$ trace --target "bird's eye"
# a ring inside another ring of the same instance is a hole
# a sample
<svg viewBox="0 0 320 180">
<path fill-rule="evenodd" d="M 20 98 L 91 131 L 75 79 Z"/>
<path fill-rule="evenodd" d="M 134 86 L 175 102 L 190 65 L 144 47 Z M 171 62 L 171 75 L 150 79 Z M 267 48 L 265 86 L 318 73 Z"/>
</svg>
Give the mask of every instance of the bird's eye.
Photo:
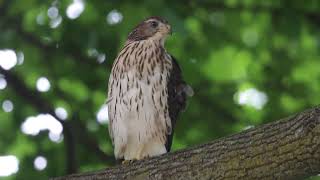
<svg viewBox="0 0 320 180">
<path fill-rule="evenodd" d="M 156 28 L 158 26 L 158 22 L 154 21 L 152 21 L 151 24 L 153 28 Z"/>
</svg>

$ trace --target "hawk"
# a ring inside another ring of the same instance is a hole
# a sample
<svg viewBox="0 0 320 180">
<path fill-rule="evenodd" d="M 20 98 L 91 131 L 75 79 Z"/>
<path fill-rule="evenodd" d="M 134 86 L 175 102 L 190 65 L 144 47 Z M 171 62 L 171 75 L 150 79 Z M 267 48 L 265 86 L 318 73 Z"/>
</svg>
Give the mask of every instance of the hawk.
<svg viewBox="0 0 320 180">
<path fill-rule="evenodd" d="M 169 152 L 171 147 L 174 129 L 179 113 L 185 108 L 187 96 L 192 96 L 193 92 L 192 88 L 186 84 L 182 77 L 181 70 L 175 58 L 166 51 L 164 47 L 165 39 L 171 32 L 171 27 L 165 19 L 158 17 L 151 17 L 138 24 L 128 36 L 127 41 L 114 62 L 108 84 L 108 102 L 109 132 L 114 148 L 115 159 L 136 160 L 159 155 Z"/>
</svg>

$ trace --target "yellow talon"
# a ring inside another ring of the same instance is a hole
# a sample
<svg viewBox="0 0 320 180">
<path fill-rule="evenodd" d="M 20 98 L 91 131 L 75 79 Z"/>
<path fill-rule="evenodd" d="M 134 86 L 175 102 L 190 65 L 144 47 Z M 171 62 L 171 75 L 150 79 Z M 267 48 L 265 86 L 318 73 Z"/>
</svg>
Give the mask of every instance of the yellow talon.
<svg viewBox="0 0 320 180">
<path fill-rule="evenodd" d="M 122 161 L 123 166 L 124 165 L 128 165 L 131 164 L 134 160 L 126 160 Z"/>
<path fill-rule="evenodd" d="M 122 161 L 122 164 L 125 165 L 130 163 L 130 160 L 126 160 Z"/>
</svg>

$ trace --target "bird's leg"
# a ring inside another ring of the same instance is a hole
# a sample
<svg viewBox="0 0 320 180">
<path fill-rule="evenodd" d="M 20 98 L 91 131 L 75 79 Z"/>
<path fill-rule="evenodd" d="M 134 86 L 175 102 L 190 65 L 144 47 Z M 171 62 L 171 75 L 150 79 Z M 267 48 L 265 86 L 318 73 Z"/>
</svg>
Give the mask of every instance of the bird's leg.
<svg viewBox="0 0 320 180">
<path fill-rule="evenodd" d="M 122 161 L 123 166 L 124 165 L 128 165 L 131 164 L 135 161 L 140 160 L 146 157 L 143 156 L 143 151 L 145 147 L 146 146 L 142 143 L 139 143 L 137 146 L 137 151 L 136 149 L 135 153 L 133 157 L 131 157 L 129 158 L 133 158 L 135 159 L 131 159 Z"/>
</svg>

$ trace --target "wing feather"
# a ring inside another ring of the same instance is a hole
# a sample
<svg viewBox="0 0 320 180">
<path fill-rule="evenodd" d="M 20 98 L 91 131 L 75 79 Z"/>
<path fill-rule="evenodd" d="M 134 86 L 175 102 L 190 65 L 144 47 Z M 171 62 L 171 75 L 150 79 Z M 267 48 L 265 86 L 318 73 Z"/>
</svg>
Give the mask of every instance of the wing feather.
<svg viewBox="0 0 320 180">
<path fill-rule="evenodd" d="M 169 114 L 171 122 L 171 133 L 167 135 L 166 148 L 168 152 L 169 152 L 171 148 L 173 135 L 174 133 L 174 129 L 179 115 L 181 111 L 185 110 L 187 100 L 187 96 L 191 96 L 193 95 L 193 91 L 191 87 L 183 80 L 181 69 L 176 59 L 172 56 L 171 55 L 172 67 L 168 83 L 167 82 L 168 92 L 168 96 Z"/>
</svg>

